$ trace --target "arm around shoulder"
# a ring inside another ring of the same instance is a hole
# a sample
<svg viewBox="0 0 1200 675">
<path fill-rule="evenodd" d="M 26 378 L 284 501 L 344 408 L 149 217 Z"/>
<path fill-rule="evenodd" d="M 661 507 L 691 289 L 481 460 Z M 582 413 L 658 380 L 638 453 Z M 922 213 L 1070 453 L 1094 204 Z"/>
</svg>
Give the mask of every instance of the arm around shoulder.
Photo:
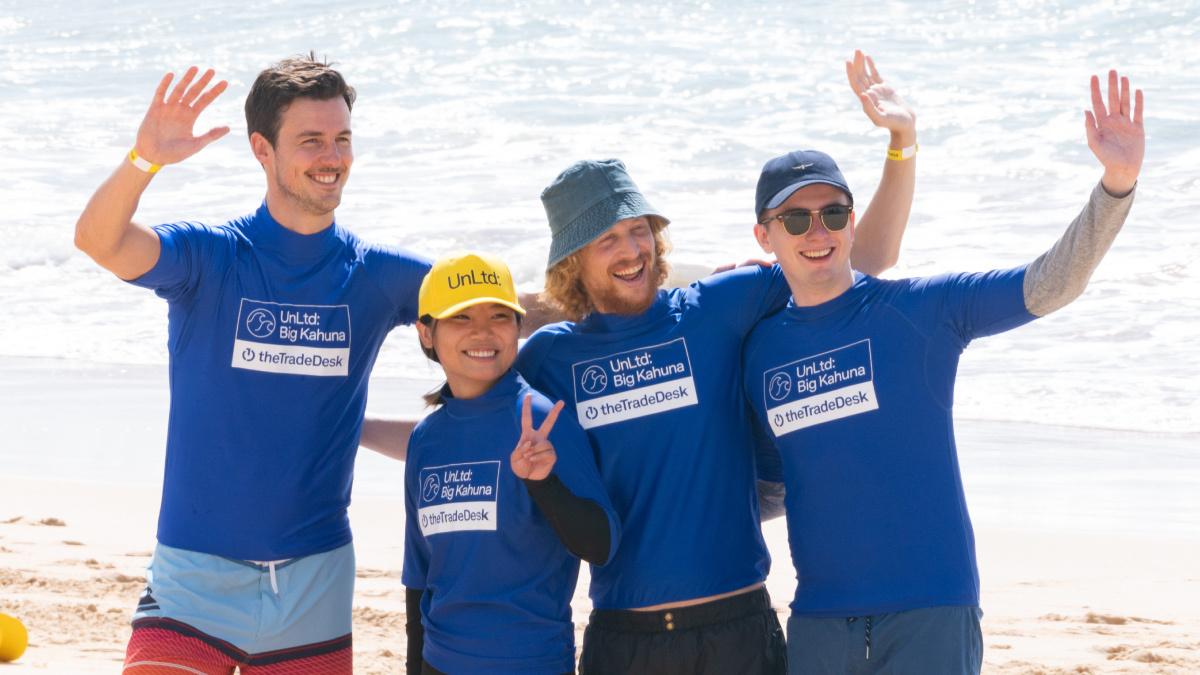
<svg viewBox="0 0 1200 675">
<path fill-rule="evenodd" d="M 368 416 L 364 418 L 359 445 L 399 461 L 406 461 L 410 437 L 418 423 L 418 419 L 408 418 L 389 418 Z"/>
<path fill-rule="evenodd" d="M 565 316 L 556 308 L 543 299 L 542 294 L 526 292 L 519 294 L 519 304 L 527 311 L 521 323 L 521 337 L 529 337 L 537 330 L 546 325 L 564 320 Z"/>
</svg>

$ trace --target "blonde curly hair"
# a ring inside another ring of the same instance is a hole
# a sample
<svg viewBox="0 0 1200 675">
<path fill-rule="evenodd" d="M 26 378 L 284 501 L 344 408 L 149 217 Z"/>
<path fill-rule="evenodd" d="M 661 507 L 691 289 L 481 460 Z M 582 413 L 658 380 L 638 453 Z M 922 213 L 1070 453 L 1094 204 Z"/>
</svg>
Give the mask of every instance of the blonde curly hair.
<svg viewBox="0 0 1200 675">
<path fill-rule="evenodd" d="M 541 301 L 559 311 L 568 320 L 576 322 L 593 312 L 595 308 L 582 283 L 582 249 L 574 252 L 547 270 L 544 289 L 540 296 Z M 665 257 L 671 248 L 666 232 L 667 221 L 658 216 L 648 215 L 654 240 L 658 274 L 654 281 L 656 287 L 661 286 L 669 275 L 670 266 Z"/>
</svg>

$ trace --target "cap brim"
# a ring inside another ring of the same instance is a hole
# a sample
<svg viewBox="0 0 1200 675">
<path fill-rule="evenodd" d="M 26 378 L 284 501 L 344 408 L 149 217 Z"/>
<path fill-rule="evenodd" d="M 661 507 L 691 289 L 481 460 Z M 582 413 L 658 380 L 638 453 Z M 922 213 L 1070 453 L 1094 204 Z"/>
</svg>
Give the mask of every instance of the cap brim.
<svg viewBox="0 0 1200 675">
<path fill-rule="evenodd" d="M 809 185 L 818 184 L 824 184 L 833 186 L 843 191 L 853 200 L 852 194 L 847 186 L 836 182 L 824 179 L 812 179 L 798 182 L 787 187 L 780 191 L 768 201 L 763 210 L 773 209 L 779 206 L 798 190 Z"/>
<path fill-rule="evenodd" d="M 526 315 L 526 310 L 516 303 L 504 299 L 489 297 L 482 297 L 480 298 L 474 298 L 452 305 L 435 315 L 431 315 L 433 318 L 439 320 L 456 314 L 468 308 L 479 304 L 492 303 L 499 304 L 510 308 L 522 315 Z"/>
<path fill-rule="evenodd" d="M 640 217 L 654 217 L 660 219 L 664 226 L 671 222 L 660 213 L 638 192 L 627 192 L 612 196 L 594 205 L 573 221 L 558 234 L 552 237 L 547 269 L 554 267 L 557 263 L 589 244 L 621 220 Z"/>
</svg>

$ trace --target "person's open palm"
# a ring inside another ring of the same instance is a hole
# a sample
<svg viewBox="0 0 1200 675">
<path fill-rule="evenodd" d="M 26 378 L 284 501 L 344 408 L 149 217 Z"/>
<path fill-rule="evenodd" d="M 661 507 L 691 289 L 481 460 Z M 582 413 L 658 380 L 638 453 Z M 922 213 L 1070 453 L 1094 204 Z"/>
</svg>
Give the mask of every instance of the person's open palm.
<svg viewBox="0 0 1200 675">
<path fill-rule="evenodd" d="M 880 75 L 872 59 L 860 50 L 856 50 L 852 61 L 845 62 L 848 81 L 853 91 L 858 98 L 866 115 L 875 125 L 896 133 L 907 135 L 915 134 L 916 126 L 916 113 L 890 85 L 886 83 Z"/>
<path fill-rule="evenodd" d="M 1127 77 L 1118 77 L 1117 71 L 1111 69 L 1108 74 L 1108 101 L 1107 108 L 1101 94 L 1099 78 L 1093 75 L 1090 82 L 1092 105 L 1092 111 L 1085 110 L 1085 127 L 1088 146 L 1105 169 L 1103 181 L 1105 188 L 1115 195 L 1122 195 L 1132 189 L 1140 172 L 1145 150 L 1145 134 L 1143 124 L 1143 92 L 1136 89 L 1131 105 L 1130 83 Z"/>
<path fill-rule="evenodd" d="M 564 405 L 562 401 L 557 402 L 547 415 L 540 426 L 535 428 L 532 421 L 532 395 L 527 394 L 523 401 L 521 426 L 522 432 L 510 459 L 512 470 L 518 478 L 535 481 L 542 480 L 548 477 L 556 461 L 556 454 L 553 446 L 549 440 L 549 435 Z"/>
<path fill-rule="evenodd" d="M 191 66 L 167 96 L 167 91 L 174 76 L 173 72 L 165 74 L 158 86 L 150 106 L 139 128 L 135 149 L 141 157 L 155 164 L 166 165 L 182 161 L 229 132 L 229 126 L 216 127 L 200 136 L 195 136 L 193 132 L 197 117 L 227 88 L 227 82 L 223 80 L 208 88 L 215 74 L 212 69 L 207 70 L 198 80 L 194 80 L 199 70 Z"/>
</svg>

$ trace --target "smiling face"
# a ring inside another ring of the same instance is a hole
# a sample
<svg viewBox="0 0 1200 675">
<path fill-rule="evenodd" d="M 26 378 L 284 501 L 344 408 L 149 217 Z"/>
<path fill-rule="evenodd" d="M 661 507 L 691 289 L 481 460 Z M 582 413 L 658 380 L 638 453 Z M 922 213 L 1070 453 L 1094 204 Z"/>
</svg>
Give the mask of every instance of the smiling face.
<svg viewBox="0 0 1200 675">
<path fill-rule="evenodd" d="M 435 352 L 444 370 L 450 390 L 456 398 L 464 399 L 475 398 L 486 392 L 511 368 L 517 353 L 517 341 L 520 329 L 516 312 L 509 307 L 496 303 L 479 303 L 452 315 L 435 321 L 428 325 L 418 322 L 417 329 L 422 346 Z"/>
<path fill-rule="evenodd" d="M 788 233 L 781 222 L 773 217 L 785 212 L 800 209 L 814 211 L 833 204 L 849 205 L 852 201 L 840 188 L 820 183 L 801 187 L 777 208 L 765 211 L 761 219 L 767 224 L 755 224 L 755 236 L 764 251 L 775 254 L 792 291 L 794 302 L 800 306 L 812 306 L 831 300 L 849 289 L 853 283 L 853 274 L 850 263 L 850 252 L 853 241 L 855 223 L 853 212 L 846 228 L 836 232 L 828 231 L 815 214 L 808 232 L 799 236 Z"/>
<path fill-rule="evenodd" d="M 281 224 L 305 234 L 318 231 L 332 223 L 334 210 L 340 203 L 342 190 L 347 180 L 353 160 L 350 124 L 350 109 L 342 97 L 323 100 L 299 98 L 292 102 L 282 114 L 280 127 L 274 146 L 258 132 L 251 136 L 252 147 L 268 176 L 268 206 L 272 214 Z"/>
<path fill-rule="evenodd" d="M 619 221 L 580 251 L 580 280 L 591 303 L 597 312 L 627 315 L 636 315 L 648 309 L 654 300 L 663 276 L 661 268 L 662 262 L 656 254 L 655 236 L 648 218 L 643 216 Z"/>
</svg>

